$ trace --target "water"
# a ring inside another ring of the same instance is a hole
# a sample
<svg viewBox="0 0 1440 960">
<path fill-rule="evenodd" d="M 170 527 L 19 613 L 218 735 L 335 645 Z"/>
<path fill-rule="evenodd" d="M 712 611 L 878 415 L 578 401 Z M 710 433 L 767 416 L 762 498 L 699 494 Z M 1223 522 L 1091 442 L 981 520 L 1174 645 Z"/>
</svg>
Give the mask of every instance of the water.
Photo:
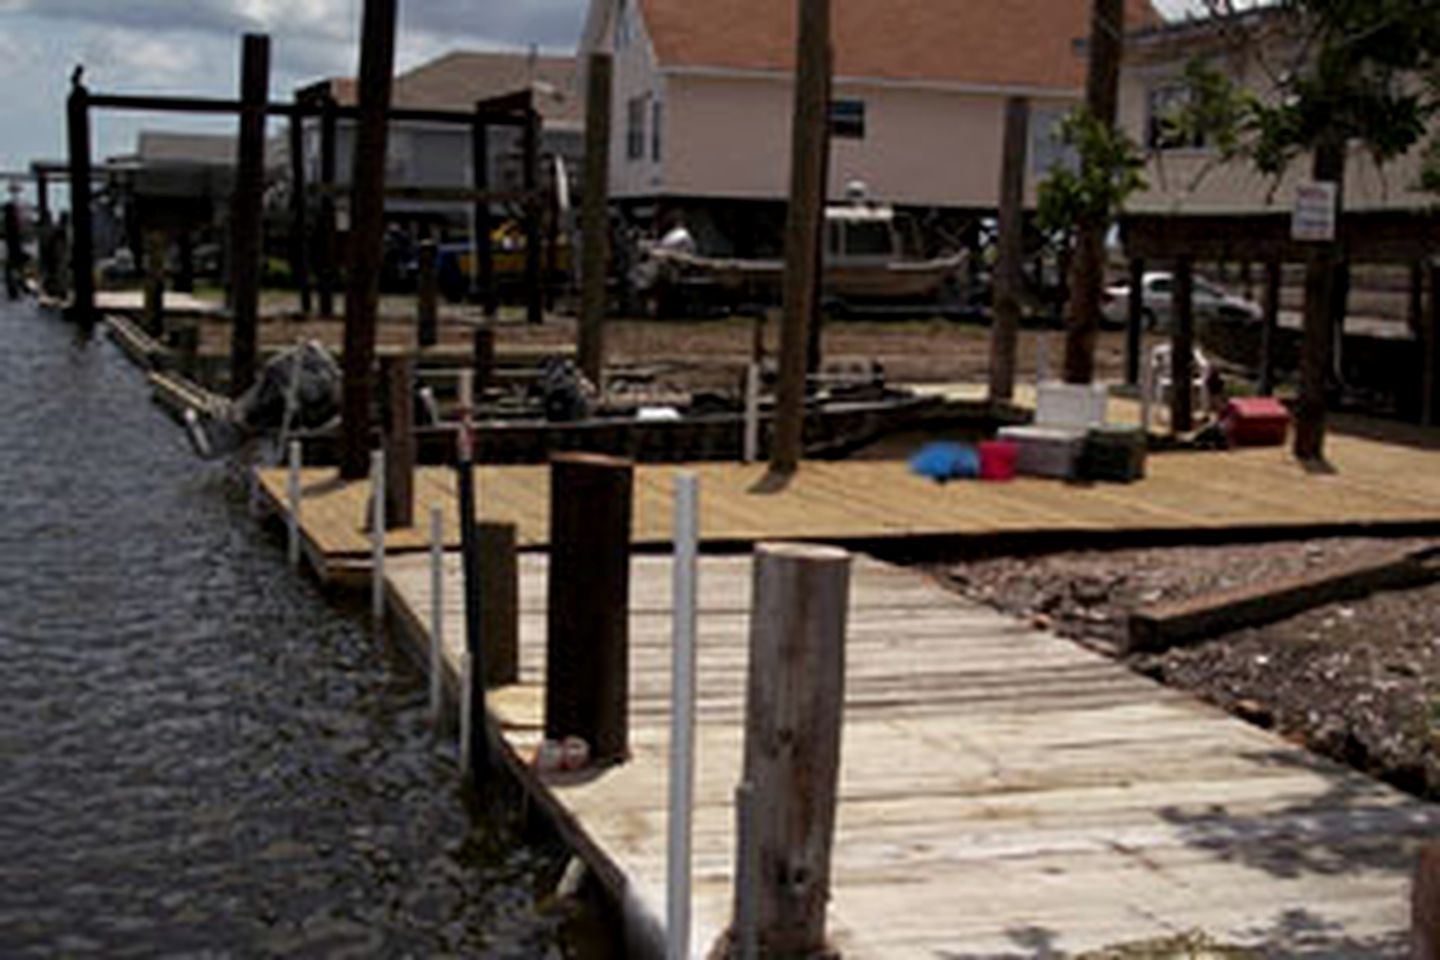
<svg viewBox="0 0 1440 960">
<path fill-rule="evenodd" d="M 101 336 L 89 341 L 52 316 L 0 302 L 0 955 L 431 955 L 445 952 L 530 958 L 565 955 L 561 917 L 542 899 L 561 867 L 558 849 L 532 847 L 470 815 L 450 748 L 430 736 L 422 678 L 372 635 L 363 613 L 345 610 L 284 568 L 284 549 L 249 517 L 241 485 L 224 465 L 202 464 L 187 451 L 182 436 L 149 401 L 143 380 Z"/>
</svg>

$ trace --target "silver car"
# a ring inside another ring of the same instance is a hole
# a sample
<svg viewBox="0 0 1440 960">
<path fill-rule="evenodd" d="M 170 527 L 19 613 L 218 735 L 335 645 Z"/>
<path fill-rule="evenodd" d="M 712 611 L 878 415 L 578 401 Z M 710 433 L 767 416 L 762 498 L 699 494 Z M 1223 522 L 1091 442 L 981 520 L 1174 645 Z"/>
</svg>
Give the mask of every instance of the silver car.
<svg viewBox="0 0 1440 960">
<path fill-rule="evenodd" d="M 1253 302 L 1230 293 L 1206 279 L 1195 277 L 1193 283 L 1193 314 L 1197 323 L 1221 320 L 1259 322 L 1264 314 L 1261 307 Z M 1143 328 L 1149 330 L 1166 330 L 1171 327 L 1173 279 L 1171 272 L 1158 271 L 1144 273 L 1142 284 L 1142 308 Z M 1128 282 L 1107 286 L 1103 296 L 1103 316 L 1109 326 L 1124 327 L 1128 318 L 1130 290 Z"/>
</svg>

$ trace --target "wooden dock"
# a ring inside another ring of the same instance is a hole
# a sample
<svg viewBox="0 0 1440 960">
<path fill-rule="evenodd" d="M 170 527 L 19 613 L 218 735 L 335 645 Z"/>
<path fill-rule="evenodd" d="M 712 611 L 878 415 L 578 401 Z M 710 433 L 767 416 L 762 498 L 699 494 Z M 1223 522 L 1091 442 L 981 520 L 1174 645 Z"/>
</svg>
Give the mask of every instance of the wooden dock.
<svg viewBox="0 0 1440 960">
<path fill-rule="evenodd" d="M 957 542 L 1040 537 L 1101 545 L 1092 535 L 1214 538 L 1247 535 L 1313 535 L 1393 529 L 1440 529 L 1440 452 L 1334 435 L 1328 443 L 1334 474 L 1309 474 L 1280 447 L 1224 452 L 1175 452 L 1150 457 L 1147 479 L 1131 485 L 1080 485 L 1030 477 L 997 484 L 964 481 L 942 485 L 911 475 L 903 461 L 808 462 L 785 489 L 767 493 L 760 485 L 766 468 L 719 462 L 693 466 L 705 489 L 701 523 L 706 543 L 738 545 L 772 538 L 860 544 L 920 537 L 952 538 Z M 324 580 L 364 578 L 371 547 L 366 529 L 368 482 L 339 483 L 331 468 L 305 470 L 303 477 L 302 525 L 306 552 Z M 521 547 L 544 547 L 548 538 L 549 474 L 546 466 L 478 467 L 479 508 L 484 518 L 516 523 Z M 441 467 L 418 469 L 415 485 L 417 527 L 389 532 L 386 550 L 402 552 L 425 548 L 430 505 L 445 510 L 447 545 L 458 546 L 454 470 Z M 670 490 L 673 466 L 636 467 L 633 540 L 641 548 L 663 547 L 671 538 Z M 285 512 L 285 472 L 277 469 L 259 472 L 261 494 L 277 511 Z"/>
<path fill-rule="evenodd" d="M 1440 827 L 1440 810 L 1328 762 L 1071 643 L 961 600 L 917 573 L 857 558 L 852 581 L 840 795 L 828 929 L 845 958 L 1053 956 L 1199 930 L 1223 943 L 1262 947 L 1267 955 L 1404 956 L 1413 845 Z M 546 558 L 521 556 L 521 683 L 493 692 L 490 705 L 512 767 L 604 883 L 653 929 L 664 915 L 670 635 L 670 562 L 664 556 L 636 557 L 631 570 L 631 762 L 589 779 L 540 778 L 523 765 L 541 737 Z M 709 557 L 702 561 L 693 906 L 697 957 L 729 923 L 735 857 L 732 797 L 740 772 L 750 586 L 748 557 Z M 411 643 L 428 644 L 430 571 L 427 557 L 391 558 L 386 575 L 394 617 Z M 458 560 L 447 556 L 444 650 L 451 686 L 463 643 Z"/>
</svg>

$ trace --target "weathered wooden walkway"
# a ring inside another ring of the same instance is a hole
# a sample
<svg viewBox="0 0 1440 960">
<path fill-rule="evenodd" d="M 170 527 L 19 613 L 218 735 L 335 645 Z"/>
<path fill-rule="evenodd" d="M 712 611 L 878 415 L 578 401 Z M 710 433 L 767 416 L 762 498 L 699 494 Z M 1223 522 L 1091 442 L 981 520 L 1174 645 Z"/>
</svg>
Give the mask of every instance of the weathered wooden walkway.
<svg viewBox="0 0 1440 960">
<path fill-rule="evenodd" d="M 847 650 L 847 686 L 830 931 L 846 958 L 1049 956 L 1199 930 L 1225 943 L 1264 946 L 1267 956 L 1402 956 L 1408 917 L 1408 879 L 1414 842 L 1440 828 L 1440 810 L 1336 766 L 1082 648 L 961 600 L 916 573 L 860 558 L 854 570 Z M 604 881 L 654 919 L 664 916 L 670 633 L 670 564 L 666 557 L 635 557 L 632 570 L 631 657 L 632 762 L 591 779 L 543 782 L 521 767 L 518 772 Z M 702 561 L 693 914 L 697 956 L 729 923 L 734 862 L 732 793 L 740 773 L 750 582 L 748 557 L 726 557 Z M 545 623 L 545 558 L 522 555 L 521 684 L 494 692 L 490 703 L 514 763 L 530 756 L 540 737 Z M 391 602 L 411 641 L 426 644 L 430 604 L 428 559 L 393 558 L 387 571 Z M 453 674 L 462 646 L 458 561 L 447 557 L 445 655 Z"/>
<path fill-rule="evenodd" d="M 1337 472 L 1327 475 L 1308 473 L 1282 449 L 1268 448 L 1229 452 L 1170 453 L 1150 457 L 1148 478 L 1133 485 L 1078 485 L 1025 477 L 1012 483 L 957 482 L 942 486 L 910 474 L 903 461 L 808 462 L 786 489 L 772 493 L 759 488 L 765 467 L 722 463 L 695 465 L 706 491 L 701 526 L 707 543 L 743 544 L 768 538 L 850 543 L 920 537 L 974 538 L 1151 534 L 1327 533 L 1410 526 L 1440 528 L 1440 452 L 1335 435 L 1327 446 Z M 366 530 L 368 482 L 339 483 L 329 468 L 305 471 L 302 523 L 308 556 L 326 580 L 362 576 L 371 548 Z M 543 546 L 548 540 L 549 476 L 546 466 L 482 467 L 478 472 L 480 511 L 485 518 L 516 523 L 521 547 Z M 425 548 L 430 505 L 440 505 L 445 510 L 448 545 L 459 545 L 453 469 L 421 468 L 415 479 L 417 527 L 389 533 L 388 550 L 407 551 Z M 640 547 L 670 542 L 672 466 L 637 467 L 633 537 Z M 284 513 L 285 471 L 260 472 L 263 496 Z"/>
</svg>

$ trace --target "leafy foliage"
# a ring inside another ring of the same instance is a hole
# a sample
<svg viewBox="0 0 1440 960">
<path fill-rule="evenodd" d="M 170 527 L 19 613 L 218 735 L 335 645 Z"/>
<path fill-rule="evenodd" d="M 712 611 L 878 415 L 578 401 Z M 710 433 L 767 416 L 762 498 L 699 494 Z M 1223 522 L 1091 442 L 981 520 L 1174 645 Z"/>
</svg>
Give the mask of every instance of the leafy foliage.
<svg viewBox="0 0 1440 960">
<path fill-rule="evenodd" d="M 1083 225 L 1106 225 L 1119 213 L 1129 196 L 1148 187 L 1143 172 L 1145 162 L 1139 147 L 1124 133 L 1100 121 L 1087 109 L 1081 108 L 1069 114 L 1060 122 L 1059 141 L 1073 149 L 1078 158 L 1076 169 L 1059 166 L 1039 185 L 1038 224 L 1046 232 L 1064 233 Z"/>
</svg>

